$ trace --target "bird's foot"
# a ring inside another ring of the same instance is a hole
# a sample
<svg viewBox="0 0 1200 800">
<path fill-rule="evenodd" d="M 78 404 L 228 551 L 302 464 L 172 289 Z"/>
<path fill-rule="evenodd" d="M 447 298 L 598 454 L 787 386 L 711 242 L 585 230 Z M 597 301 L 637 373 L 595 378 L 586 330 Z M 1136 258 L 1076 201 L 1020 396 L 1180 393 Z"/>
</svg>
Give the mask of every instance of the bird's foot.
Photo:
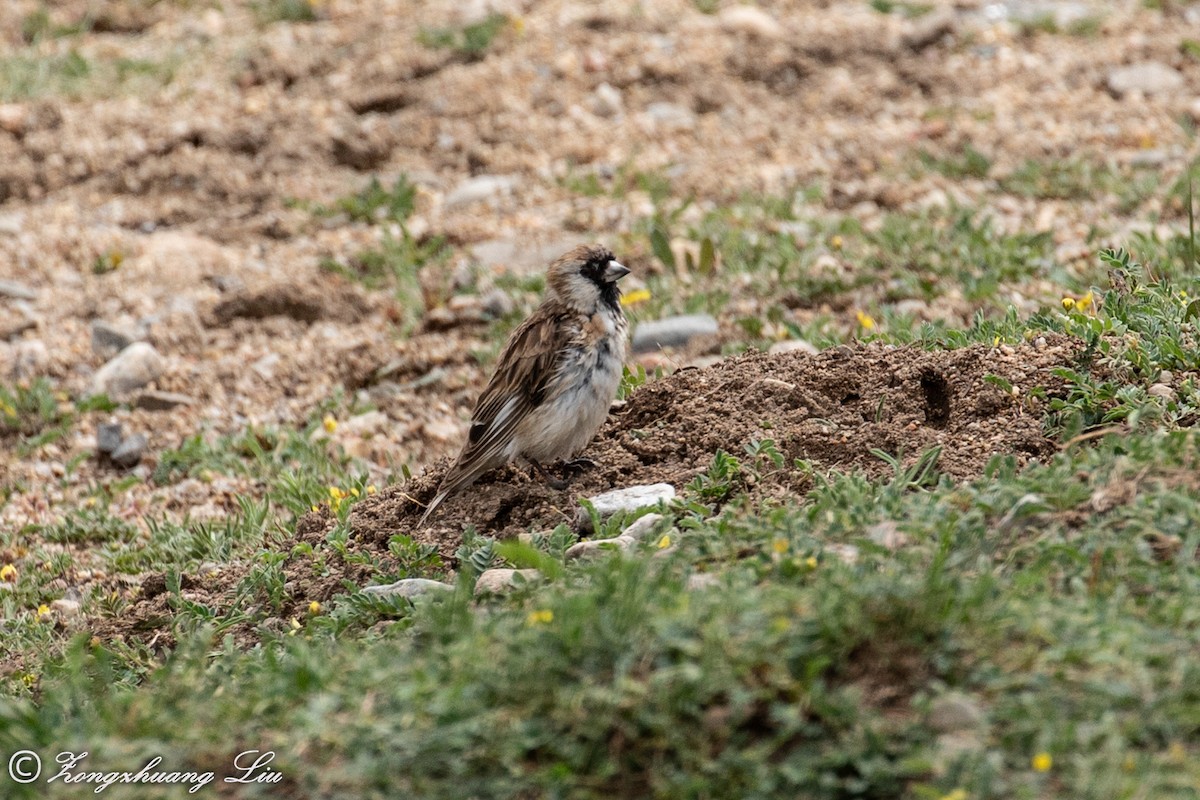
<svg viewBox="0 0 1200 800">
<path fill-rule="evenodd" d="M 547 485 L 556 490 L 562 490 L 566 489 L 568 485 L 567 481 L 553 477 L 541 464 L 536 461 L 530 460 L 532 472 L 537 474 Z"/>
</svg>

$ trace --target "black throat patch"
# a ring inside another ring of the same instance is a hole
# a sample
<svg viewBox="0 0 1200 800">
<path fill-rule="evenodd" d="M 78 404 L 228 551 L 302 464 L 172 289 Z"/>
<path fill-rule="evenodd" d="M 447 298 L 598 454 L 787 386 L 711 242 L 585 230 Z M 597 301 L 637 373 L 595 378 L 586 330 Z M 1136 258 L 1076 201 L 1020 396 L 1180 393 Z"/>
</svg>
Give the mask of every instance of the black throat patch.
<svg viewBox="0 0 1200 800">
<path fill-rule="evenodd" d="M 613 310 L 620 311 L 620 290 L 616 282 L 606 281 L 604 275 L 610 261 L 615 259 L 614 255 L 606 249 L 601 248 L 592 251 L 580 271 L 581 275 L 592 281 L 599 290 L 601 299 L 604 304 Z"/>
</svg>

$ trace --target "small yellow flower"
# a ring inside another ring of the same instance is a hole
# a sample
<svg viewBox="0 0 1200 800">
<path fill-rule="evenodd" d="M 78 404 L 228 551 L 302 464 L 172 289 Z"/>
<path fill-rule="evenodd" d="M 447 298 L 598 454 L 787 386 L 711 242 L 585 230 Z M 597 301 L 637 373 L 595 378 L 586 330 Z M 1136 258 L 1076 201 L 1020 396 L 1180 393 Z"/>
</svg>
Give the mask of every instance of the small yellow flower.
<svg viewBox="0 0 1200 800">
<path fill-rule="evenodd" d="M 37 676 L 32 673 L 27 673 L 22 676 L 22 682 L 28 687 L 32 687 L 37 681 Z"/>
<path fill-rule="evenodd" d="M 773 552 L 781 555 L 787 551 L 789 547 L 789 543 L 786 539 L 780 538 L 776 538 L 772 541 L 771 545 Z"/>
<path fill-rule="evenodd" d="M 811 569 L 816 569 L 818 565 L 818 561 L 816 557 L 810 555 L 805 561 L 805 566 Z"/>
<path fill-rule="evenodd" d="M 998 347 L 1001 342 L 1001 337 L 998 335 L 994 337 L 993 346 L 994 347 Z"/>
<path fill-rule="evenodd" d="M 1062 297 L 1061 303 L 1064 309 L 1069 311 L 1075 307 L 1076 303 L 1073 297 L 1068 296 Z"/>
<path fill-rule="evenodd" d="M 516 16 L 511 19 L 511 24 L 514 30 L 517 35 L 523 35 L 526 28 L 526 20 L 520 16 Z"/>
<path fill-rule="evenodd" d="M 643 288 L 634 290 L 622 296 L 620 301 L 621 305 L 627 307 L 636 305 L 647 301 L 651 299 L 651 292 L 647 289 Z"/>
<path fill-rule="evenodd" d="M 310 507 L 312 512 L 317 513 L 315 512 L 319 512 L 319 508 L 317 505 L 313 505 Z"/>
<path fill-rule="evenodd" d="M 856 318 L 859 325 L 865 330 L 873 330 L 876 326 L 876 321 L 868 314 L 860 310 L 856 312 Z"/>
<path fill-rule="evenodd" d="M 531 626 L 542 624 L 548 624 L 552 622 L 554 617 L 553 611 L 548 609 L 531 611 L 527 619 L 527 624 Z"/>
<path fill-rule="evenodd" d="M 377 488 L 374 484 L 370 484 L 366 486 L 366 493 L 369 495 L 373 495 L 377 493 Z"/>
<path fill-rule="evenodd" d="M 665 549 L 671 545 L 671 540 L 670 535 L 664 534 L 657 543 L 657 549 Z"/>
<path fill-rule="evenodd" d="M 313 600 L 315 601 L 311 601 L 308 607 L 308 613 L 311 615 L 316 615 L 320 613 L 322 609 L 321 604 L 317 601 Z"/>
<path fill-rule="evenodd" d="M 839 235 L 835 235 L 830 238 L 829 243 L 831 248 L 838 250 L 842 249 L 844 243 L 843 238 Z"/>
<path fill-rule="evenodd" d="M 1085 310 L 1093 304 L 1094 300 L 1093 292 L 1089 290 L 1087 293 L 1076 302 L 1076 306 L 1080 311 Z"/>
<path fill-rule="evenodd" d="M 1053 767 L 1053 760 L 1050 754 L 1046 752 L 1041 752 L 1034 755 L 1031 762 L 1034 770 L 1038 772 L 1047 772 Z"/>
<path fill-rule="evenodd" d="M 2 567 L 0 567 L 0 581 L 11 582 L 15 581 L 18 574 L 18 572 L 15 566 L 11 564 L 6 564 Z"/>
<path fill-rule="evenodd" d="M 941 797 L 941 800 L 969 800 L 969 795 L 965 789 L 957 788 Z"/>
<path fill-rule="evenodd" d="M 44 621 L 49 619 L 52 615 L 50 607 L 45 604 L 38 605 L 37 614 L 38 619 Z"/>
<path fill-rule="evenodd" d="M 350 488 L 350 494 L 357 499 L 360 495 L 360 491 L 355 487 Z"/>
<path fill-rule="evenodd" d="M 330 414 L 326 414 L 322 421 L 323 426 L 327 433 L 333 434 L 336 431 L 338 424 L 335 418 Z"/>
</svg>

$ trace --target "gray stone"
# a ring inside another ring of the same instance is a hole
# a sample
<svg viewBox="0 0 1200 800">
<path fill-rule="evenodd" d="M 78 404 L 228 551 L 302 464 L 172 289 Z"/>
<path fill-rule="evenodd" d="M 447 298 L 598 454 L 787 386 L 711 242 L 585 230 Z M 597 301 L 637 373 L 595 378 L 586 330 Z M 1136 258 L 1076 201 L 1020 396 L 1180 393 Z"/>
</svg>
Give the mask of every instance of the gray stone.
<svg viewBox="0 0 1200 800">
<path fill-rule="evenodd" d="M 36 299 L 38 295 L 36 290 L 19 282 L 10 280 L 0 280 L 0 297 L 4 297 L 14 299 L 31 301 Z"/>
<path fill-rule="evenodd" d="M 907 536 L 899 530 L 895 521 L 885 520 L 869 528 L 866 533 L 869 540 L 878 545 L 892 551 L 898 550 L 907 543 Z"/>
<path fill-rule="evenodd" d="M 97 452 L 106 455 L 111 455 L 120 445 L 123 436 L 122 425 L 119 423 L 105 423 L 98 426 L 96 437 L 96 446 Z"/>
<path fill-rule="evenodd" d="M 582 541 L 577 543 L 566 550 L 564 556 L 566 560 L 589 559 L 615 552 L 627 552 L 637 546 L 637 540 L 629 536 L 621 535 L 613 538 Z"/>
<path fill-rule="evenodd" d="M 694 573 L 688 577 L 686 584 L 686 588 L 692 591 L 696 591 L 708 589 L 716 587 L 720 585 L 720 580 L 718 576 L 712 573 Z"/>
<path fill-rule="evenodd" d="M 65 598 L 61 598 L 53 601 L 49 604 L 51 611 L 57 614 L 60 618 L 67 619 L 75 617 L 79 615 L 81 608 L 81 604 L 77 601 Z"/>
<path fill-rule="evenodd" d="M 649 104 L 643 113 L 643 117 L 655 126 L 671 130 L 684 130 L 694 128 L 696 119 L 695 114 L 689 109 L 677 104 L 665 102 L 657 102 Z"/>
<path fill-rule="evenodd" d="M 640 517 L 631 524 L 622 532 L 621 536 L 630 538 L 639 542 L 643 541 L 655 534 L 657 526 L 664 519 L 661 514 L 652 513 Z"/>
<path fill-rule="evenodd" d="M 36 339 L 19 341 L 13 348 L 13 361 L 12 374 L 16 379 L 34 377 L 42 373 L 49 364 L 50 360 L 49 350 L 43 341 Z"/>
<path fill-rule="evenodd" d="M 519 587 L 526 583 L 539 580 L 542 574 L 536 569 L 517 569 L 499 568 L 487 570 L 480 574 L 476 582 L 474 594 L 478 596 L 486 594 L 502 594 Z"/>
<path fill-rule="evenodd" d="M 511 194 L 518 185 L 519 180 L 516 176 L 498 175 L 480 175 L 462 182 L 451 191 L 444 200 L 444 207 L 449 209 Z"/>
<path fill-rule="evenodd" d="M 363 589 L 363 593 L 383 597 L 391 597 L 396 596 L 410 598 L 428 594 L 455 590 L 453 585 L 439 581 L 419 578 L 401 579 L 391 584 L 370 586 Z"/>
<path fill-rule="evenodd" d="M 1149 93 L 1165 93 L 1177 91 L 1183 87 L 1184 79 L 1178 71 L 1163 63 L 1154 60 L 1115 68 L 1109 71 L 1106 82 L 1109 91 L 1118 98 L 1133 92 Z"/>
<path fill-rule="evenodd" d="M 93 377 L 89 392 L 94 395 L 103 394 L 113 398 L 118 398 L 144 386 L 154 380 L 162 374 L 165 368 L 164 360 L 153 346 L 144 342 L 135 342 L 124 349 L 115 357 L 99 369 Z"/>
<path fill-rule="evenodd" d="M 785 30 L 777 20 L 761 9 L 751 5 L 735 5 L 723 9 L 717 16 L 718 22 L 723 30 L 730 33 L 739 33 L 768 40 L 781 39 L 785 34 Z"/>
<path fill-rule="evenodd" d="M 639 485 L 611 491 L 589 498 L 590 502 L 601 517 L 606 518 L 619 511 L 635 511 L 639 509 L 658 505 L 659 501 L 669 501 L 675 497 L 675 490 L 670 484 L 661 483 L 650 485 Z M 585 524 L 590 518 L 582 508 L 579 515 L 580 524 Z"/>
<path fill-rule="evenodd" d="M 768 354 L 776 354 L 790 352 L 800 352 L 810 354 L 816 354 L 820 352 L 816 346 L 805 340 L 799 339 L 794 340 L 787 340 L 774 343 L 768 350 Z"/>
<path fill-rule="evenodd" d="M 110 458 L 113 464 L 124 469 L 131 469 L 139 463 L 146 450 L 149 442 L 144 434 L 135 434 L 123 440 L 119 446 L 111 453 Z"/>
<path fill-rule="evenodd" d="M 951 692 L 938 698 L 931 703 L 928 716 L 928 724 L 937 733 L 949 733 L 977 729 L 985 722 L 985 713 L 975 699 L 961 693 Z"/>
<path fill-rule="evenodd" d="M 622 94 L 619 90 L 607 83 L 601 83 L 594 91 L 591 98 L 591 109 L 598 116 L 608 118 L 622 113 L 624 106 Z"/>
<path fill-rule="evenodd" d="M 1176 399 L 1176 391 L 1170 386 L 1163 383 L 1154 383 L 1147 390 L 1149 395 L 1161 399 L 1171 402 Z"/>
<path fill-rule="evenodd" d="M 482 309 L 490 318 L 501 318 L 511 313 L 514 309 L 514 302 L 507 292 L 500 289 L 491 289 L 482 298 Z"/>
<path fill-rule="evenodd" d="M 671 317 L 639 324 L 633 334 L 632 345 L 635 352 L 647 352 L 668 347 L 679 347 L 685 345 L 695 337 L 716 334 L 719 329 L 718 320 L 707 314 L 690 314 Z"/>
<path fill-rule="evenodd" d="M 941 7 L 922 16 L 912 23 L 912 27 L 901 37 L 903 44 L 911 50 L 922 50 L 938 42 L 945 36 L 953 33 L 958 23 L 958 18 L 954 9 L 950 7 Z"/>
<path fill-rule="evenodd" d="M 94 320 L 91 325 L 91 338 L 92 348 L 95 353 L 107 357 L 119 352 L 141 338 L 136 332 L 102 320 Z"/>
<path fill-rule="evenodd" d="M 837 558 L 845 564 L 852 566 L 857 563 L 860 553 L 859 548 L 853 545 L 833 543 L 825 545 L 824 550 Z"/>
<path fill-rule="evenodd" d="M 151 411 L 164 411 L 183 406 L 194 406 L 195 400 L 189 396 L 178 393 L 159 391 L 147 391 L 142 393 L 136 398 L 134 405 L 138 408 Z"/>
</svg>

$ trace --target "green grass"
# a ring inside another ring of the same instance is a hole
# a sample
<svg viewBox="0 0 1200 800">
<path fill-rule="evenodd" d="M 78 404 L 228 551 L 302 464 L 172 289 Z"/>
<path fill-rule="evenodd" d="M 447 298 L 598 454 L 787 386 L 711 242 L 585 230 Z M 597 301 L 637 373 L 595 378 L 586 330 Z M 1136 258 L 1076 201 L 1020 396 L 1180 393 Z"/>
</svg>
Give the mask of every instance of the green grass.
<svg viewBox="0 0 1200 800">
<path fill-rule="evenodd" d="M 458 28 L 425 28 L 416 36 L 419 43 L 432 49 L 452 49 L 465 58 L 472 61 L 481 59 L 492 46 L 497 36 L 510 21 L 506 15 L 493 13 L 478 22 Z"/>
<path fill-rule="evenodd" d="M 63 53 L 45 55 L 23 52 L 0 57 L 0 102 L 13 102 L 45 96 L 81 97 L 86 96 L 107 96 L 155 90 L 171 83 L 180 65 L 178 56 L 159 60 L 119 58 L 113 59 L 88 59 L 73 48 Z"/>
<path fill-rule="evenodd" d="M 824 474 L 800 506 L 752 508 L 736 503 L 714 518 L 692 503 L 676 507 L 680 548 L 666 561 L 635 557 L 566 565 L 558 577 L 476 610 L 468 597 L 473 571 L 462 576 L 460 592 L 439 599 L 379 607 L 351 595 L 270 647 L 245 653 L 199 632 L 135 692 L 111 689 L 112 676 L 128 670 L 128 656 L 79 643 L 43 683 L 39 700 L 6 700 L 3 746 L 49 749 L 85 742 L 96 767 L 135 770 L 165 740 L 179 761 L 214 768 L 247 747 L 277 750 L 275 767 L 315 796 L 590 796 L 671 796 L 944 797 L 959 789 L 979 797 L 1114 797 L 1139 789 L 1155 797 L 1193 797 L 1200 699 L 1194 655 L 1200 619 L 1190 599 L 1199 588 L 1200 503 L 1193 480 L 1199 443 L 1190 431 L 1109 438 L 1097 448 L 1078 447 L 1021 474 L 1000 457 L 981 480 L 960 487 L 907 474 L 873 482 L 856 475 Z M 958 735 L 966 749 L 952 749 L 928 727 L 930 708 L 948 691 L 968 697 L 981 721 Z M 365 614 L 395 620 L 385 629 L 344 640 L 346 617 Z M 894 527 L 907 543 L 894 552 L 870 537 L 880 522 Z M 719 576 L 711 590 L 687 590 L 684 579 L 699 571 Z M 1094 498 L 1106 490 L 1126 499 L 1099 512 Z M 1039 753 L 1053 760 L 1047 774 L 1031 766 Z M 857 547 L 856 561 L 846 564 L 837 545 Z M 83 702 L 93 710 L 84 718 L 71 711 Z"/>
</svg>

